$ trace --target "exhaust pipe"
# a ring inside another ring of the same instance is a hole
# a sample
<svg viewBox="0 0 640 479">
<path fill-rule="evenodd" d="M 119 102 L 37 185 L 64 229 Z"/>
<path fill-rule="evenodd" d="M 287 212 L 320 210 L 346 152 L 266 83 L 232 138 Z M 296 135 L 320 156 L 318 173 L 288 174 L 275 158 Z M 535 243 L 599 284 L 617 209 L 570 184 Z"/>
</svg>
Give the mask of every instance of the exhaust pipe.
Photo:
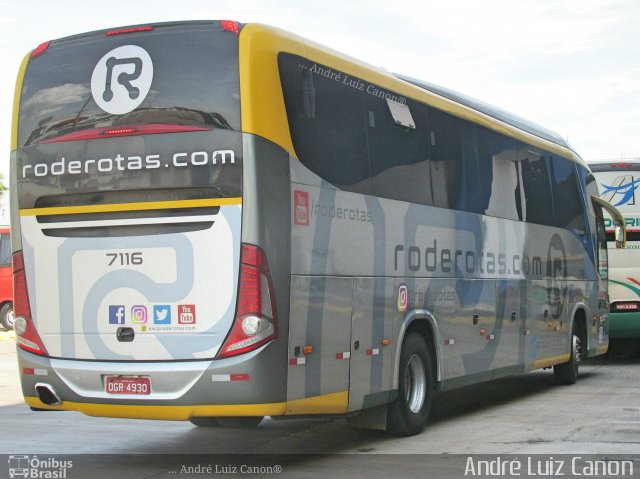
<svg viewBox="0 0 640 479">
<path fill-rule="evenodd" d="M 45 383 L 36 383 L 35 388 L 36 392 L 40 400 L 45 404 L 52 406 L 57 406 L 62 404 L 62 401 L 60 397 L 53 387 L 49 384 Z"/>
</svg>

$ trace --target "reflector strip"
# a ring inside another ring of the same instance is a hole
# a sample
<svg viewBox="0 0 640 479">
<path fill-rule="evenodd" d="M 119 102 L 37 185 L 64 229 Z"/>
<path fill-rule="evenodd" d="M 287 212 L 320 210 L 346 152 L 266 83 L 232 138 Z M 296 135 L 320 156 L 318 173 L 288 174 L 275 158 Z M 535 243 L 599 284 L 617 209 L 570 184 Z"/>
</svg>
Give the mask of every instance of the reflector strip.
<svg viewBox="0 0 640 479">
<path fill-rule="evenodd" d="M 289 360 L 289 365 L 292 366 L 301 365 L 305 364 L 305 357 L 299 358 L 294 357 Z"/>
<path fill-rule="evenodd" d="M 453 339 L 445 339 L 444 341 L 444 345 L 447 346 L 453 345 L 455 344 L 455 340 Z"/>
<path fill-rule="evenodd" d="M 219 375 L 215 374 L 211 376 L 213 382 L 219 382 L 242 381 L 246 381 L 250 379 L 249 374 L 223 374 Z"/>
<path fill-rule="evenodd" d="M 349 359 L 350 357 L 350 352 L 338 352 L 340 353 L 336 353 L 336 359 L 338 360 L 345 359 Z"/>
<path fill-rule="evenodd" d="M 380 353 L 380 349 L 378 348 L 371 348 L 366 350 L 366 354 L 369 356 L 374 356 L 379 354 Z"/>
<path fill-rule="evenodd" d="M 490 334 L 486 336 L 487 341 L 488 340 L 491 340 L 495 339 L 495 335 L 494 334 Z"/>
<path fill-rule="evenodd" d="M 185 200 L 129 203 L 75 206 L 25 209 L 20 210 L 20 216 L 40 216 L 55 215 L 117 212 L 185 208 L 238 205 L 242 204 L 242 197 L 235 197 L 233 198 L 223 198 L 196 200 Z"/>
</svg>

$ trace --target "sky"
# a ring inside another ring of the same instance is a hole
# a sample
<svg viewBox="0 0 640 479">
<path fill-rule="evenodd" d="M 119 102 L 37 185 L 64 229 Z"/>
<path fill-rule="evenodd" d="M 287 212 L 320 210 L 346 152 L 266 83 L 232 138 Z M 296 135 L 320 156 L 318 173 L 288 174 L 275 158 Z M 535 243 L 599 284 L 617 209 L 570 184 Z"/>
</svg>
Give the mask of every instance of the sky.
<svg viewBox="0 0 640 479">
<path fill-rule="evenodd" d="M 44 41 L 93 30 L 134 24 L 176 20 L 225 19 L 272 24 L 375 65 L 456 90 L 516 114 L 554 131 L 565 137 L 585 160 L 640 157 L 640 87 L 640 0 L 402 0 L 387 1 L 335 0 L 127 0 L 0 0 L 0 61 L 3 65 L 4 80 L 0 82 L 0 148 L 4 148 L 6 161 L 0 161 L 0 169 L 7 185 L 13 96 L 18 68 L 25 54 Z"/>
</svg>

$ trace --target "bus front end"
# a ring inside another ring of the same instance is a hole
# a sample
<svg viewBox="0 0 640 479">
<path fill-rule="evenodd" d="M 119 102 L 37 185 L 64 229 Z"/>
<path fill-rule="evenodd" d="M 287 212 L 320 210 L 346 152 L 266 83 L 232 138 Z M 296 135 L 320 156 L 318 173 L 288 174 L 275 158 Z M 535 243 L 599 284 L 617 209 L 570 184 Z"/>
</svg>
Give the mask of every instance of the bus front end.
<svg viewBox="0 0 640 479">
<path fill-rule="evenodd" d="M 259 242 L 260 235 L 244 223 L 244 136 L 241 130 L 238 39 L 239 24 L 224 22 L 187 22 L 134 27 L 75 36 L 42 44 L 25 58 L 18 78 L 14 108 L 11 162 L 12 248 L 19 367 L 25 401 L 34 409 L 78 410 L 88 415 L 182 420 L 205 417 L 257 417 L 284 414 L 286 397 L 286 370 L 271 365 L 286 361 L 286 340 L 281 340 L 269 253 Z"/>
<path fill-rule="evenodd" d="M 604 162 L 594 162 L 589 165 L 597 181 L 601 197 L 619 209 L 624 218 L 627 234 L 627 244 L 625 249 L 616 249 L 614 240 L 613 225 L 610 217 L 605 217 L 609 255 L 609 276 L 608 280 L 610 301 L 610 337 L 614 345 L 621 345 L 624 341 L 636 348 L 640 347 L 640 213 L 638 189 L 640 185 L 640 163 L 633 160 L 617 160 Z"/>
</svg>

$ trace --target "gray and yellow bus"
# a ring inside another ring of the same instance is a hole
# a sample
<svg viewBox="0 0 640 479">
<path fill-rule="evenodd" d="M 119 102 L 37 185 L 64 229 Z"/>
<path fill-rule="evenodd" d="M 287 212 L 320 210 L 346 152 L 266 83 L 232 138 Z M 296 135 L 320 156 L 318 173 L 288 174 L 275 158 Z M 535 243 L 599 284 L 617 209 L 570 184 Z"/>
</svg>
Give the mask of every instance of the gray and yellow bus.
<svg viewBox="0 0 640 479">
<path fill-rule="evenodd" d="M 350 421 L 402 435 L 415 434 L 424 428 L 434 392 L 552 365 L 558 382 L 574 383 L 580 359 L 604 353 L 608 346 L 607 255 L 602 209 L 606 202 L 591 199 L 598 191 L 586 164 L 559 136 L 519 118 L 443 88 L 386 72 L 275 28 L 229 21 L 198 21 L 137 26 L 89 33 L 44 43 L 26 56 L 19 72 L 15 97 L 11 158 L 12 240 L 19 363 L 25 400 L 34 409 L 76 410 L 94 416 L 186 420 L 202 426 L 255 426 L 266 416 L 346 415 Z"/>
</svg>

